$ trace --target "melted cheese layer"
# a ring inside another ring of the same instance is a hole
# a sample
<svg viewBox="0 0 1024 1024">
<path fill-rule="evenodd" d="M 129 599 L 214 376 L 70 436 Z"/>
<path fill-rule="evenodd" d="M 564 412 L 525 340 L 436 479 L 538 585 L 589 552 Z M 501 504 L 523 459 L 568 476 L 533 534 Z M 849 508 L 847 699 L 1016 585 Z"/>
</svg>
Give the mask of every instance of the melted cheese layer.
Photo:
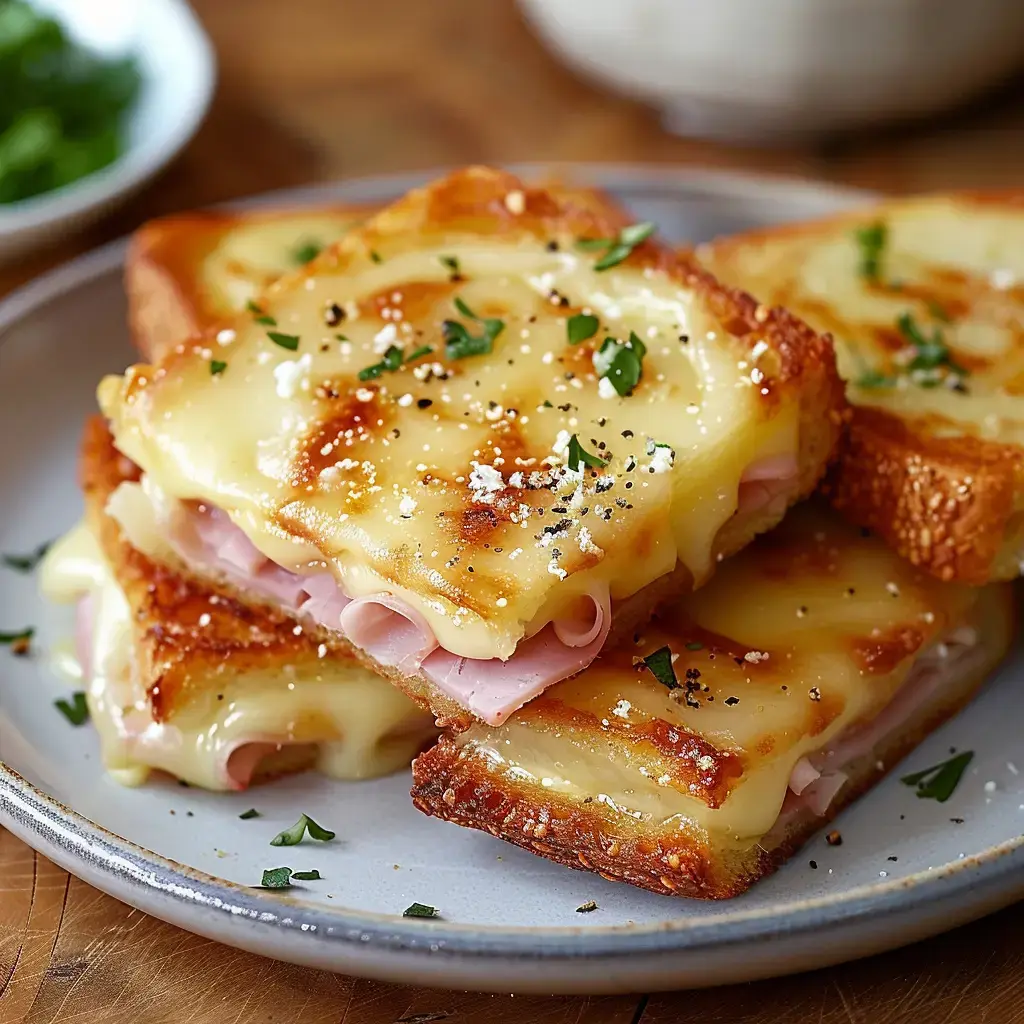
<svg viewBox="0 0 1024 1024">
<path fill-rule="evenodd" d="M 976 633 L 962 626 L 994 606 L 977 604 L 980 591 L 940 582 L 919 572 L 879 543 L 803 508 L 791 513 L 781 528 L 726 564 L 704 590 L 685 601 L 641 635 L 635 649 L 606 655 L 579 676 L 550 688 L 541 702 L 525 707 L 496 730 L 477 726 L 454 738 L 460 748 L 487 761 L 510 781 L 523 780 L 580 801 L 590 798 L 634 819 L 712 834 L 715 843 L 744 849 L 769 832 L 779 816 L 796 764 L 809 755 L 822 772 L 842 769 L 829 756 L 851 733 L 882 715 L 918 663 L 929 670 L 950 655 L 941 638 L 970 652 Z M 667 644 L 681 688 L 670 691 L 634 661 Z M 1008 586 L 988 590 L 1001 616 L 1011 602 Z"/>
<path fill-rule="evenodd" d="M 266 744 L 268 756 L 283 746 L 315 746 L 315 769 L 337 779 L 373 778 L 405 768 L 427 738 L 436 734 L 431 721 L 402 693 L 369 671 L 351 663 L 340 670 L 328 660 L 231 675 L 194 687 L 199 696 L 175 714 L 171 722 L 154 722 L 147 693 L 135 670 L 131 609 L 90 531 L 82 524 L 53 546 L 44 563 L 40 585 L 49 599 L 67 602 L 89 594 L 92 608 L 91 671 L 87 671 L 87 701 L 100 738 L 103 761 L 109 774 L 124 785 L 140 785 L 155 768 L 195 785 L 214 790 L 242 788 L 238 782 L 247 782 L 253 763 L 233 778 L 231 754 L 252 744 Z"/>
<path fill-rule="evenodd" d="M 271 289 L 263 307 L 273 326 L 246 315 L 219 341 L 186 350 L 158 369 L 139 367 L 102 383 L 99 396 L 119 447 L 172 499 L 207 501 L 225 511 L 269 559 L 296 572 L 327 564 L 350 597 L 391 592 L 423 615 L 443 648 L 466 658 L 509 658 L 520 640 L 607 582 L 614 600 L 630 596 L 683 561 L 700 584 L 714 567 L 716 534 L 736 510 L 740 479 L 751 462 L 797 453 L 798 403 L 773 400 L 760 367 L 737 359 L 724 329 L 686 288 L 660 274 L 625 267 L 597 274 L 590 255 L 545 249 L 539 240 L 487 245 L 458 240 L 354 261 L 341 273 L 328 266 Z M 626 341 L 633 330 L 646 345 L 641 384 L 630 398 L 603 397 L 591 354 L 607 336 Z M 445 360 L 442 321 L 456 320 L 475 335 L 484 328 L 453 305 L 456 297 L 477 316 L 502 320 L 492 355 Z M 571 433 L 590 451 L 611 459 L 608 469 L 582 480 L 559 469 L 560 483 L 530 490 L 529 474 L 563 464 Z M 366 382 L 355 379 L 390 346 L 434 349 L 416 363 Z M 600 317 L 601 327 L 591 342 L 567 344 L 567 319 L 584 308 Z M 299 339 L 294 353 L 274 344 L 268 330 Z M 324 310 L 344 310 L 344 318 L 327 328 Z M 210 359 L 228 363 L 223 373 L 211 374 Z M 449 280 L 452 259 L 460 269 L 460 281 Z"/>
</svg>

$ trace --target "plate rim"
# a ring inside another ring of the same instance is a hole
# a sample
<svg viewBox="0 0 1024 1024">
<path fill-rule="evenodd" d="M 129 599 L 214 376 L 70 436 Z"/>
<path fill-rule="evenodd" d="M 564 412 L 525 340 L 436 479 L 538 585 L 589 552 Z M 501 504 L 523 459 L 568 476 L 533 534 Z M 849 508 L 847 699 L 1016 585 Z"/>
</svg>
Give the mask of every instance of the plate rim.
<svg viewBox="0 0 1024 1024">
<path fill-rule="evenodd" d="M 899 879 L 872 883 L 837 893 L 788 902 L 783 906 L 729 910 L 713 918 L 664 921 L 648 925 L 551 927 L 462 924 L 442 920 L 409 922 L 398 916 L 307 903 L 298 898 L 274 896 L 273 910 L 261 892 L 177 863 L 114 834 L 51 797 L 0 760 L 0 823 L 59 864 L 93 865 L 88 882 L 121 899 L 126 885 L 145 889 L 148 913 L 161 914 L 151 903 L 183 910 L 166 916 L 187 928 L 189 909 L 248 920 L 270 938 L 279 929 L 301 935 L 303 944 L 355 947 L 383 953 L 402 951 L 489 961 L 574 960 L 605 956 L 636 958 L 661 953 L 714 950 L 786 936 L 797 938 L 865 919 L 911 914 L 927 905 L 933 911 L 956 902 L 968 889 L 990 890 L 1024 866 L 1024 835 L 955 861 Z M 877 193 L 791 177 L 700 168 L 564 162 L 553 166 L 580 174 L 598 186 L 632 187 L 643 184 L 678 192 L 681 185 L 722 195 L 763 198 L 765 190 L 793 198 L 811 188 L 829 202 L 852 204 L 877 198 Z M 67 262 L 12 292 L 0 304 L 0 355 L 9 327 L 68 291 L 122 268 L 129 239 L 122 238 Z M 365 202 L 407 189 L 443 171 L 426 170 L 365 177 L 274 191 L 218 205 L 222 210 L 309 204 L 316 201 Z M 511 170 L 528 175 L 552 168 L 552 164 L 511 165 Z"/>
</svg>

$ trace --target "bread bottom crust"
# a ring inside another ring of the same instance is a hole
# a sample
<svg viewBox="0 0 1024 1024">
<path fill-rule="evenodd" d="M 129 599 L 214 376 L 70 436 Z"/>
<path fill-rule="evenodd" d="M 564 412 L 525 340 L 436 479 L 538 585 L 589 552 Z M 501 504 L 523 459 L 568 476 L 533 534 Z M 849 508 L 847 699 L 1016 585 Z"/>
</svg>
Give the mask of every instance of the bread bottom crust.
<svg viewBox="0 0 1024 1024">
<path fill-rule="evenodd" d="M 918 709 L 910 720 L 866 755 L 842 767 L 849 778 L 823 816 L 805 808 L 746 849 L 716 845 L 707 832 L 651 824 L 620 813 L 599 801 L 586 802 L 544 789 L 538 784 L 507 777 L 486 757 L 446 736 L 414 761 L 412 798 L 416 807 L 426 814 L 485 832 L 568 867 L 595 872 L 610 880 L 626 882 L 657 893 L 704 899 L 726 899 L 740 894 L 791 857 L 814 833 L 875 784 L 926 736 L 961 709 L 1005 654 L 1013 634 L 1013 608 L 1002 587 L 981 593 L 973 615 L 980 635 L 976 657 L 959 676 Z"/>
</svg>

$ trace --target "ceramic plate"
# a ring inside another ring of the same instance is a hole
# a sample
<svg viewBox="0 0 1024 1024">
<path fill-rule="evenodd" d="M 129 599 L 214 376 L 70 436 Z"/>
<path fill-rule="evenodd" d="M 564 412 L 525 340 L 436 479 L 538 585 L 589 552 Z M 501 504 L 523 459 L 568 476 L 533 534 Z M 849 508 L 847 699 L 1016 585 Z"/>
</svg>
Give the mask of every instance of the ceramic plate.
<svg viewBox="0 0 1024 1024">
<path fill-rule="evenodd" d="M 1024 782 L 1015 765 L 1024 769 L 1024 653 L 1018 652 L 969 709 L 937 733 L 839 822 L 845 842 L 832 848 L 819 835 L 781 871 L 735 901 L 708 904 L 659 896 L 556 866 L 489 837 L 419 815 L 408 800 L 408 775 L 349 785 L 305 774 L 237 795 L 210 794 L 165 782 L 127 790 L 105 778 L 91 728 L 73 728 L 52 706 L 70 687 L 53 672 L 47 659 L 71 630 L 69 613 L 40 601 L 33 577 L 0 571 L 0 630 L 37 626 L 36 655 L 22 660 L 0 650 L 0 823 L 74 874 L 136 907 L 205 936 L 281 959 L 397 981 L 480 989 L 587 993 L 705 985 L 801 970 L 894 947 L 982 915 L 1024 894 Z M 10 298 L 0 309 L 0 551 L 25 551 L 67 529 L 80 514 L 74 464 L 79 430 L 100 375 L 131 362 L 120 277 L 124 246 L 118 243 L 64 267 Z M 641 218 L 654 220 L 673 238 L 696 240 L 759 223 L 821 214 L 866 198 L 809 185 L 704 173 L 583 168 L 579 174 L 608 187 Z M 944 759 L 950 746 L 977 751 L 969 771 L 948 804 L 919 800 L 897 776 Z M 275 197 L 276 201 L 380 201 L 403 191 L 414 181 L 392 177 Z M 267 842 L 302 810 L 339 834 L 335 842 L 278 849 Z M 264 868 L 285 865 L 324 876 L 282 895 L 254 888 Z M 441 908 L 441 920 L 404 919 L 400 913 L 414 900 Z M 237 816 L 254 805 L 263 816 L 242 822 Z M 583 916 L 575 908 L 591 899 L 599 909 Z"/>
</svg>

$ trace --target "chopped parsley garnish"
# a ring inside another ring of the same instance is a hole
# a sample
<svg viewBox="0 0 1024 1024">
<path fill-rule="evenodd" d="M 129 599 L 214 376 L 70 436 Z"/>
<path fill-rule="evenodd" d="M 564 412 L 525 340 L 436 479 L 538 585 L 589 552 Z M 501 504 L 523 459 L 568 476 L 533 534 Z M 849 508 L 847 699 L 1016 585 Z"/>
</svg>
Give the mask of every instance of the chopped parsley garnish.
<svg viewBox="0 0 1024 1024">
<path fill-rule="evenodd" d="M 336 833 L 323 828 L 306 815 L 302 813 L 295 825 L 281 832 L 270 841 L 271 846 L 290 846 L 299 844 L 308 830 L 309 836 L 314 840 L 326 842 L 334 839 Z"/>
<path fill-rule="evenodd" d="M 300 339 L 298 336 L 286 334 L 275 331 L 268 331 L 267 334 L 270 340 L 279 346 L 290 351 L 295 351 L 299 348 Z"/>
<path fill-rule="evenodd" d="M 259 811 L 254 808 L 250 808 L 237 816 L 242 820 L 248 820 L 259 817 L 261 816 Z"/>
<path fill-rule="evenodd" d="M 857 386 L 867 389 L 874 388 L 884 388 L 895 387 L 897 382 L 897 378 L 893 376 L 885 374 L 877 370 L 866 370 L 856 381 Z"/>
<path fill-rule="evenodd" d="M 570 345 L 574 345 L 589 339 L 595 335 L 599 326 L 599 318 L 589 314 L 579 313 L 567 319 L 567 340 Z"/>
<path fill-rule="evenodd" d="M 322 878 L 317 868 L 307 871 L 293 872 L 292 877 L 293 880 L 321 880 Z"/>
<path fill-rule="evenodd" d="M 934 300 L 929 300 L 927 304 L 930 314 L 936 319 L 942 322 L 947 323 L 952 322 L 952 318 L 947 310 L 938 302 Z"/>
<path fill-rule="evenodd" d="M 442 322 L 442 331 L 446 346 L 447 358 L 458 359 L 476 355 L 488 354 L 492 351 L 494 342 L 504 328 L 504 322 L 496 318 L 479 318 L 460 298 L 455 297 L 454 304 L 459 313 L 466 318 L 482 325 L 482 332 L 478 335 L 471 334 L 466 326 L 458 321 L 446 320 Z"/>
<path fill-rule="evenodd" d="M 409 363 L 434 351 L 430 346 L 421 346 L 413 351 L 409 356 L 405 357 L 402 349 L 391 344 L 386 350 L 381 361 L 359 371 L 358 378 L 361 382 L 378 378 L 385 372 L 393 372 L 399 369 L 404 363 Z"/>
<path fill-rule="evenodd" d="M 897 324 L 898 330 L 914 348 L 915 355 L 906 368 L 916 383 L 924 387 L 936 387 L 940 381 L 932 372 L 943 368 L 961 377 L 968 375 L 968 371 L 954 362 L 939 326 L 934 328 L 931 337 L 927 337 L 910 312 L 905 312 L 898 317 Z"/>
<path fill-rule="evenodd" d="M 628 397 L 640 381 L 642 374 L 642 362 L 646 352 L 645 343 L 631 330 L 629 340 L 625 345 L 612 337 L 606 338 L 594 359 L 594 365 L 600 378 L 607 378 L 621 397 Z"/>
<path fill-rule="evenodd" d="M 84 724 L 89 719 L 89 711 L 84 691 L 77 691 L 72 694 L 72 698 L 70 702 L 62 698 L 55 700 L 53 705 L 62 713 L 69 723 L 76 727 Z"/>
<path fill-rule="evenodd" d="M 13 645 L 30 641 L 34 635 L 35 631 L 34 627 L 27 627 L 21 630 L 10 632 L 4 632 L 0 631 L 0 645 Z"/>
<path fill-rule="evenodd" d="M 672 662 L 672 656 L 670 648 L 666 645 L 644 658 L 643 663 L 657 681 L 670 690 L 680 688 Z"/>
<path fill-rule="evenodd" d="M 291 884 L 292 870 L 287 867 L 280 867 L 278 868 L 268 869 L 264 870 L 262 876 L 261 887 L 267 889 L 277 889 L 288 888 Z"/>
<path fill-rule="evenodd" d="M 585 251 L 605 251 L 594 263 L 594 271 L 604 271 L 621 263 L 643 242 L 655 231 L 655 225 L 650 222 L 641 222 L 624 227 L 614 239 L 581 239 L 577 241 L 577 246 Z"/>
<path fill-rule="evenodd" d="M 435 918 L 440 916 L 438 909 L 434 907 L 415 902 L 403 911 L 403 917 Z"/>
<path fill-rule="evenodd" d="M 916 794 L 919 798 L 934 799 L 939 802 L 946 802 L 954 791 L 974 755 L 974 751 L 965 751 L 937 765 L 902 777 L 901 782 L 909 786 L 916 787 Z"/>
<path fill-rule="evenodd" d="M 24 573 L 32 572 L 42 560 L 53 543 L 48 541 L 41 544 L 30 553 L 23 555 L 4 554 L 0 556 L 0 564 L 14 571 Z"/>
<path fill-rule="evenodd" d="M 252 300 L 248 300 L 246 304 L 246 309 L 254 315 L 255 322 L 269 326 L 276 326 L 277 322 L 274 318 L 266 314 L 262 308 Z"/>
<path fill-rule="evenodd" d="M 584 449 L 578 439 L 577 435 L 573 434 L 569 441 L 567 450 L 566 463 L 569 470 L 576 472 L 582 472 L 582 466 L 597 469 L 603 468 L 607 465 L 606 461 Z"/>
<path fill-rule="evenodd" d="M 855 233 L 855 238 L 860 250 L 860 258 L 859 271 L 864 278 L 873 283 L 877 283 L 881 276 L 881 262 L 888 239 L 888 229 L 885 223 L 879 222 L 857 229 Z"/>
<path fill-rule="evenodd" d="M 690 651 L 698 651 L 704 649 L 704 644 L 698 641 L 692 641 L 685 645 L 686 649 Z"/>
<path fill-rule="evenodd" d="M 589 900 L 576 908 L 576 913 L 588 913 L 598 909 L 598 904 L 593 900 Z"/>
<path fill-rule="evenodd" d="M 450 273 L 453 280 L 459 280 L 461 277 L 461 267 L 458 258 L 451 256 L 443 256 L 439 256 L 439 261 Z"/>
<path fill-rule="evenodd" d="M 222 373 L 227 367 L 227 362 L 218 360 L 212 360 L 210 362 L 210 371 L 211 375 L 216 376 Z"/>
<path fill-rule="evenodd" d="M 379 253 L 375 250 L 370 250 L 370 256 L 371 260 L 376 264 L 382 263 L 383 260 Z"/>
<path fill-rule="evenodd" d="M 292 257 L 295 263 L 302 265 L 308 263 L 317 257 L 323 249 L 322 245 L 312 240 L 301 243 L 294 251 Z"/>
</svg>

